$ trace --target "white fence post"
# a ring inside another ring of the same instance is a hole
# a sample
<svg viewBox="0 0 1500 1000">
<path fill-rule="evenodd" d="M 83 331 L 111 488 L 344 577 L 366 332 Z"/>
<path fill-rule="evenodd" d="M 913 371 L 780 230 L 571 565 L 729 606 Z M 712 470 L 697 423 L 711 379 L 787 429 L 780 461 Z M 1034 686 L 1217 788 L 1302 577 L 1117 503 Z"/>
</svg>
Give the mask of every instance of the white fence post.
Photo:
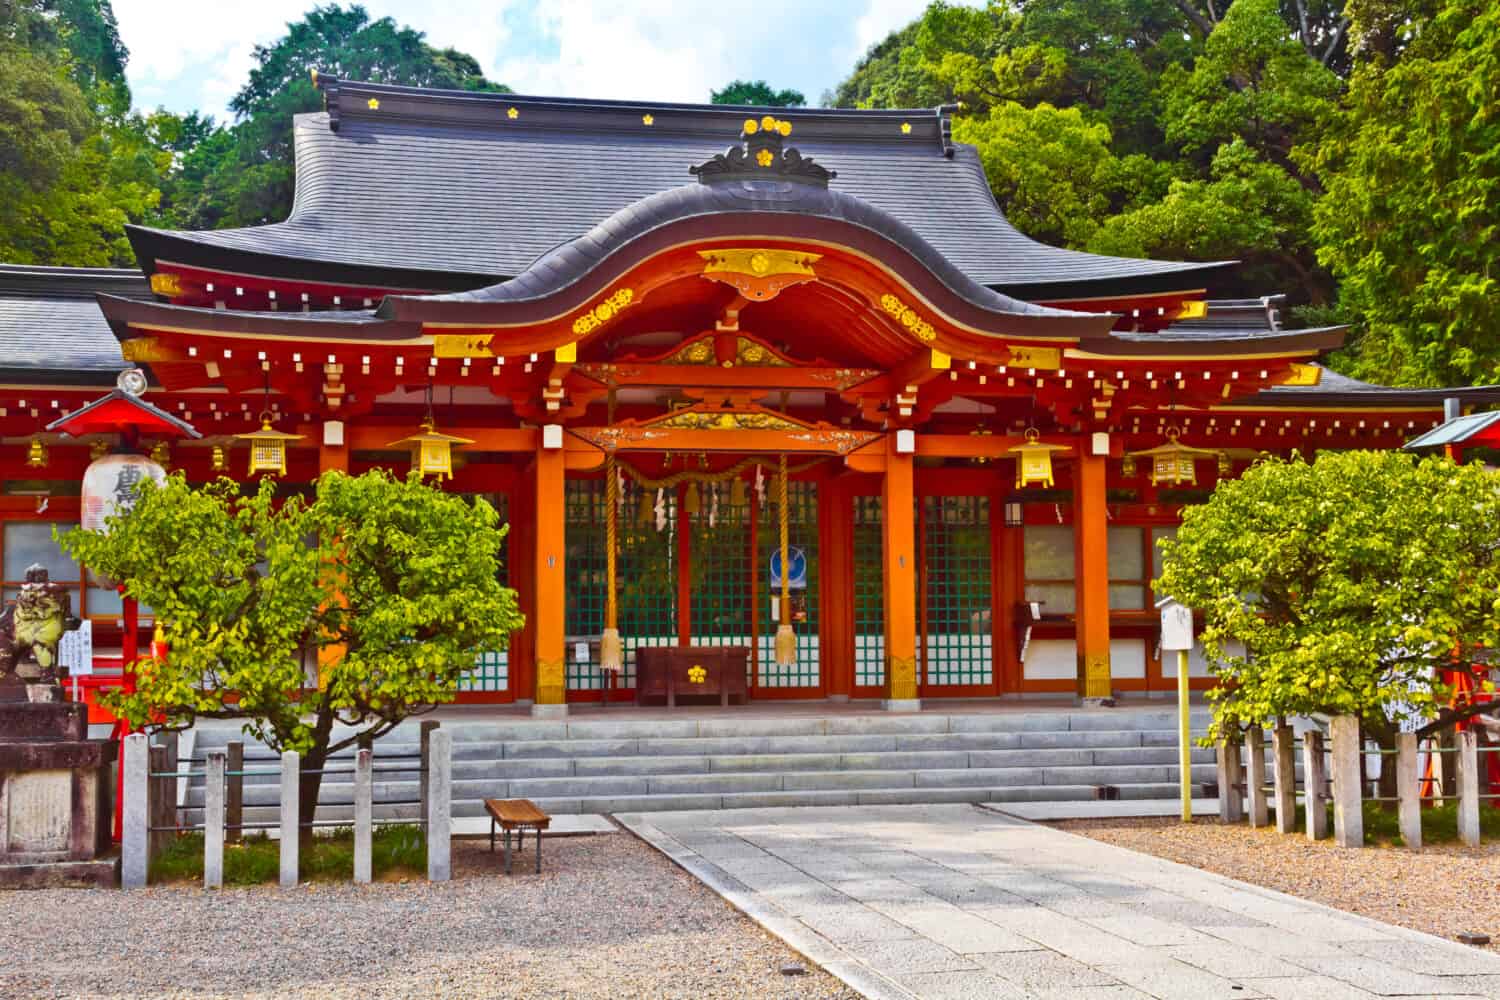
<svg viewBox="0 0 1500 1000">
<path fill-rule="evenodd" d="M 1303 744 L 1305 831 L 1309 840 L 1319 840 L 1329 835 L 1327 809 L 1327 785 L 1324 740 L 1324 734 L 1318 730 L 1306 730 L 1303 735 Z"/>
<path fill-rule="evenodd" d="M 1295 832 L 1296 786 L 1295 759 L 1295 732 L 1291 726 L 1283 723 L 1273 729 L 1272 739 L 1273 743 L 1276 825 L 1278 833 L 1287 834 Z"/>
<path fill-rule="evenodd" d="M 1217 764 L 1219 793 L 1219 816 L 1222 823 L 1236 823 L 1243 819 L 1242 784 L 1242 772 L 1240 746 L 1238 742 L 1227 737 L 1218 742 Z"/>
<path fill-rule="evenodd" d="M 219 888 L 223 886 L 225 830 L 225 787 L 226 754 L 222 751 L 208 751 L 206 762 L 204 813 L 204 888 Z"/>
<path fill-rule="evenodd" d="M 135 733 L 127 736 L 124 742 L 124 779 L 122 813 L 122 847 L 121 878 L 122 888 L 143 888 L 147 884 L 149 824 L 149 749 L 147 736 L 143 733 Z"/>
<path fill-rule="evenodd" d="M 438 729 L 432 733 L 429 760 L 429 797 L 426 836 L 428 875 L 430 881 L 448 881 L 451 875 L 451 734 Z"/>
<path fill-rule="evenodd" d="M 1332 719 L 1330 730 L 1332 749 L 1332 782 L 1333 788 L 1335 841 L 1342 847 L 1363 847 L 1363 833 L 1361 764 L 1362 742 L 1358 716 L 1344 715 Z"/>
<path fill-rule="evenodd" d="M 280 886 L 293 888 L 299 880 L 299 847 L 300 829 L 299 806 L 300 776 L 300 755 L 294 751 L 284 751 L 281 758 L 280 793 Z"/>
<path fill-rule="evenodd" d="M 372 879 L 373 774 L 372 763 L 372 750 L 361 749 L 356 752 L 354 780 L 354 844 L 353 875 L 355 883 L 370 883 Z"/>
<path fill-rule="evenodd" d="M 1417 733 L 1404 733 L 1397 734 L 1396 777 L 1398 801 L 1398 820 L 1401 834 L 1406 847 L 1412 850 L 1420 850 L 1422 846 L 1422 837 L 1420 781 L 1418 761 L 1419 746 Z"/>
<path fill-rule="evenodd" d="M 1458 801 L 1457 828 L 1460 839 L 1466 846 L 1475 847 L 1480 846 L 1480 774 L 1477 750 L 1477 733 L 1472 728 L 1459 733 L 1457 742 L 1458 752 Z"/>
<path fill-rule="evenodd" d="M 1250 828 L 1258 828 L 1269 824 L 1269 816 L 1266 783 L 1265 750 L 1263 729 L 1255 725 L 1245 732 L 1246 772 L 1246 793 L 1249 805 L 1248 816 Z"/>
<path fill-rule="evenodd" d="M 421 720 L 419 728 L 419 751 L 420 755 L 419 766 L 419 820 L 427 820 L 429 810 L 430 782 L 429 778 L 430 758 L 430 743 L 432 734 L 439 728 L 440 724 L 438 720 Z"/>
</svg>

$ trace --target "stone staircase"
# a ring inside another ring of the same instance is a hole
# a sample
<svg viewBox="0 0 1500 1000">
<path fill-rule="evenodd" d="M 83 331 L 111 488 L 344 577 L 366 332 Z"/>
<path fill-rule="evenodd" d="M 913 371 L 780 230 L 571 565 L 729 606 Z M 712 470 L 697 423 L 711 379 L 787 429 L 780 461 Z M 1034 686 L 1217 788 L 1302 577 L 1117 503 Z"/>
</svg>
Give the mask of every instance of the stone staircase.
<svg viewBox="0 0 1500 1000">
<path fill-rule="evenodd" d="M 1131 799 L 1176 798 L 1178 791 L 1176 714 L 1164 709 L 1117 708 L 1108 710 L 963 713 L 932 710 L 906 715 L 844 711 L 822 715 L 723 715 L 695 718 L 590 717 L 562 722 L 511 720 L 444 721 L 453 738 L 453 815 L 482 816 L 484 798 L 529 798 L 552 814 L 827 805 L 1081 800 L 1107 796 Z M 380 770 L 417 764 L 394 755 L 417 754 L 418 723 L 406 722 L 376 745 L 376 818 L 417 818 L 418 774 Z M 246 823 L 275 823 L 278 780 L 270 774 L 245 776 Z M 318 820 L 352 820 L 353 776 L 332 773 L 324 777 Z M 215 727 L 197 730 L 194 753 L 199 757 L 237 737 L 235 730 Z M 1195 795 L 1215 779 L 1212 750 L 1193 750 Z M 188 822 L 201 822 L 203 783 L 195 776 L 185 796 Z M 247 769 L 275 769 L 266 749 L 246 743 Z M 1196 736 L 1208 728 L 1208 711 L 1195 708 L 1191 725 Z M 352 769 L 352 752 L 345 751 L 328 767 Z"/>
</svg>

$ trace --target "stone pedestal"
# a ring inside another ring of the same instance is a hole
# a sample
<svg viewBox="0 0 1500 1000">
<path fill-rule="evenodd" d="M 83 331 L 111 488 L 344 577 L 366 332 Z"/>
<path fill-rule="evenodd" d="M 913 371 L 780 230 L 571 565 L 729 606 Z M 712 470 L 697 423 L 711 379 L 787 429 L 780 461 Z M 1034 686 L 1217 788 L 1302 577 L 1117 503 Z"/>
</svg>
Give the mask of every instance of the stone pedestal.
<svg viewBox="0 0 1500 1000">
<path fill-rule="evenodd" d="M 85 704 L 64 702 L 60 686 L 19 683 L 13 676 L 0 683 L 0 888 L 38 887 L 71 884 L 114 886 L 118 881 L 118 858 L 110 857 L 111 779 L 116 747 L 110 740 L 88 740 Z"/>
</svg>

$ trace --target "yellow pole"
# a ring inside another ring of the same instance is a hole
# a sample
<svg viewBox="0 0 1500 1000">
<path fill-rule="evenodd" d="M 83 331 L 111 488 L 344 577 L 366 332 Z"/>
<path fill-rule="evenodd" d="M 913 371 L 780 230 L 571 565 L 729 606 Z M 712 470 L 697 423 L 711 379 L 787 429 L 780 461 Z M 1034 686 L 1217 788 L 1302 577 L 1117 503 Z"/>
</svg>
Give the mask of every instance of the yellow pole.
<svg viewBox="0 0 1500 1000">
<path fill-rule="evenodd" d="M 1179 740 L 1179 760 L 1182 821 L 1188 824 L 1192 819 L 1191 788 L 1191 747 L 1189 699 L 1189 654 L 1187 650 L 1179 650 L 1178 655 Z M 1226 793 L 1221 788 L 1221 794 Z"/>
</svg>

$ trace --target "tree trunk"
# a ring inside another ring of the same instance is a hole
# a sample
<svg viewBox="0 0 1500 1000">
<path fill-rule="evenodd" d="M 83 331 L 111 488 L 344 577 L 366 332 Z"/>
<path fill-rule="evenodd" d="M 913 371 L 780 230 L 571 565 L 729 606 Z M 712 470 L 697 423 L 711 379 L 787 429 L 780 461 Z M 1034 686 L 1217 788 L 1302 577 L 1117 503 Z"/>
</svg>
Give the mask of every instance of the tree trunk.
<svg viewBox="0 0 1500 1000">
<path fill-rule="evenodd" d="M 1396 760 L 1395 754 L 1397 730 L 1389 726 L 1371 725 L 1367 730 L 1370 739 L 1374 740 L 1382 751 L 1377 791 L 1379 796 L 1386 801 L 1379 803 L 1383 812 L 1396 813 L 1399 804 L 1394 800 L 1398 791 Z"/>
<path fill-rule="evenodd" d="M 315 829 L 313 825 L 321 787 L 323 769 L 327 761 L 333 720 L 333 712 L 325 710 L 319 713 L 313 731 L 314 744 L 302 758 L 299 782 L 299 809 L 300 839 L 304 845 L 310 843 Z"/>
</svg>

